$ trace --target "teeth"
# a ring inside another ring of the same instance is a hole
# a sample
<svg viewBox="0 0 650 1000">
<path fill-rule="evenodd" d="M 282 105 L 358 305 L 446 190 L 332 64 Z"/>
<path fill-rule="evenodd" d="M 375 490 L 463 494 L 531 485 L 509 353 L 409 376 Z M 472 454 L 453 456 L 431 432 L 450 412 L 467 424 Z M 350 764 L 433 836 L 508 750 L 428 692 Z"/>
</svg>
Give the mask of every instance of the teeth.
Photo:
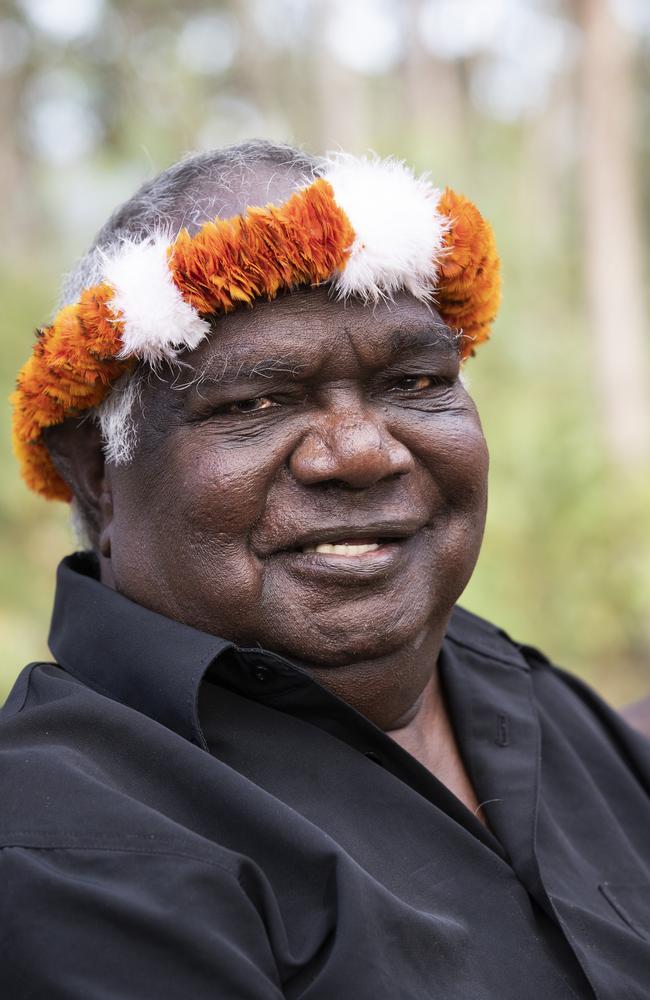
<svg viewBox="0 0 650 1000">
<path fill-rule="evenodd" d="M 343 556 L 355 556 L 370 552 L 377 550 L 381 545 L 377 542 L 368 542 L 370 543 L 346 544 L 348 543 L 340 544 L 323 543 L 313 546 L 306 546 L 303 550 L 304 553 L 312 553 L 327 554 Z"/>
</svg>

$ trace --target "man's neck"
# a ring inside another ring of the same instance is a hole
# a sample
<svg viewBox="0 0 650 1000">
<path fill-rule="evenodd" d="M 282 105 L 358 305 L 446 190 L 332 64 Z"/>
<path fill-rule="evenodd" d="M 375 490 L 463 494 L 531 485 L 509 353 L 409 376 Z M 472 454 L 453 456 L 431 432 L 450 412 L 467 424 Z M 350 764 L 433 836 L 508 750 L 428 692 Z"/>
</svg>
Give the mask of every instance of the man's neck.
<svg viewBox="0 0 650 1000">
<path fill-rule="evenodd" d="M 439 779 L 480 819 L 485 822 L 459 750 L 449 716 L 439 678 L 437 662 L 444 631 L 439 633 L 428 632 L 394 653 L 376 659 L 330 668 L 305 665 L 315 679 L 367 717 Z"/>
<path fill-rule="evenodd" d="M 472 811 L 483 823 L 487 822 L 480 809 L 477 797 L 462 759 L 445 702 L 444 694 L 439 684 L 437 671 L 421 695 L 416 710 L 409 719 L 394 728 L 387 731 L 388 735 L 432 773 Z"/>
</svg>

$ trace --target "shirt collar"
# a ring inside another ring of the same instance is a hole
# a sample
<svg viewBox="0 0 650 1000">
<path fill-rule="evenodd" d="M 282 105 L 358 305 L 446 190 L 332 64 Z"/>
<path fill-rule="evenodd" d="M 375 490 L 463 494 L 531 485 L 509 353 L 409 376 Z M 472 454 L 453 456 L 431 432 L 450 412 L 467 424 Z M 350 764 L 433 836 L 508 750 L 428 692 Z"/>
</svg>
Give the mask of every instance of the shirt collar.
<svg viewBox="0 0 650 1000">
<path fill-rule="evenodd" d="M 55 600 L 48 643 L 55 658 L 62 668 L 94 689 L 143 713 L 204 748 L 206 744 L 199 724 L 197 704 L 199 687 L 208 668 L 219 656 L 232 647 L 231 643 L 160 615 L 137 604 L 99 581 L 97 562 L 92 553 L 83 552 L 64 558 L 58 568 Z"/>
</svg>

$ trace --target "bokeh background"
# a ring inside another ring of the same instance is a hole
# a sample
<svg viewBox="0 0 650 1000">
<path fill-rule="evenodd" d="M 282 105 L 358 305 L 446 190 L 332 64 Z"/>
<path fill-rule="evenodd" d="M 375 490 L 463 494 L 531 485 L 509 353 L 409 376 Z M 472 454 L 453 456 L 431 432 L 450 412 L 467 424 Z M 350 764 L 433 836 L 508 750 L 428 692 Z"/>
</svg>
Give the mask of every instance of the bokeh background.
<svg viewBox="0 0 650 1000">
<path fill-rule="evenodd" d="M 146 179 L 184 153 L 256 136 L 292 141 L 318 152 L 333 148 L 396 154 L 473 198 L 495 225 L 504 264 L 504 301 L 493 339 L 467 367 L 492 452 L 491 503 L 484 551 L 463 602 L 583 676 L 617 706 L 637 698 L 650 687 L 650 392 L 647 278 L 650 229 L 650 4 L 645 0 L 189 0 L 181 4 L 164 0 L 1 0 L 0 5 L 0 224 L 1 378 L 3 399 L 30 348 L 34 327 L 50 317 L 61 275 L 81 253 L 109 211 Z M 8 405 L 1 426 L 0 702 L 24 662 L 43 655 L 56 563 L 74 544 L 64 507 L 31 497 L 18 478 L 10 447 Z"/>
</svg>

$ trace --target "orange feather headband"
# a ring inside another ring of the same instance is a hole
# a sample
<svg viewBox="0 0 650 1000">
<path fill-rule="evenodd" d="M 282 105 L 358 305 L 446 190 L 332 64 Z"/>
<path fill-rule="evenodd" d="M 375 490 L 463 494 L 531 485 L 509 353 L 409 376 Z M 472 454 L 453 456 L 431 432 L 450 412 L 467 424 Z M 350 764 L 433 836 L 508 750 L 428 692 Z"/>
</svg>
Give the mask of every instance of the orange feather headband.
<svg viewBox="0 0 650 1000">
<path fill-rule="evenodd" d="M 138 242 L 125 241 L 104 255 L 103 282 L 84 290 L 77 302 L 60 310 L 51 324 L 38 330 L 33 353 L 19 373 L 13 399 L 13 444 L 27 485 L 47 498 L 69 500 L 72 493 L 56 471 L 42 437 L 43 430 L 100 405 L 115 382 L 141 359 L 154 363 L 197 346 L 212 329 L 207 318 L 302 285 L 330 282 L 340 296 L 358 295 L 372 301 L 405 287 L 420 299 L 432 301 L 446 324 L 461 333 L 461 356 L 466 359 L 489 335 L 500 299 L 499 260 L 491 227 L 470 201 L 448 189 L 441 193 L 401 163 L 340 156 L 330 160 L 316 181 L 296 191 L 284 204 L 250 208 L 242 215 L 207 222 L 193 237 L 185 229 L 172 241 L 162 233 Z"/>
</svg>

